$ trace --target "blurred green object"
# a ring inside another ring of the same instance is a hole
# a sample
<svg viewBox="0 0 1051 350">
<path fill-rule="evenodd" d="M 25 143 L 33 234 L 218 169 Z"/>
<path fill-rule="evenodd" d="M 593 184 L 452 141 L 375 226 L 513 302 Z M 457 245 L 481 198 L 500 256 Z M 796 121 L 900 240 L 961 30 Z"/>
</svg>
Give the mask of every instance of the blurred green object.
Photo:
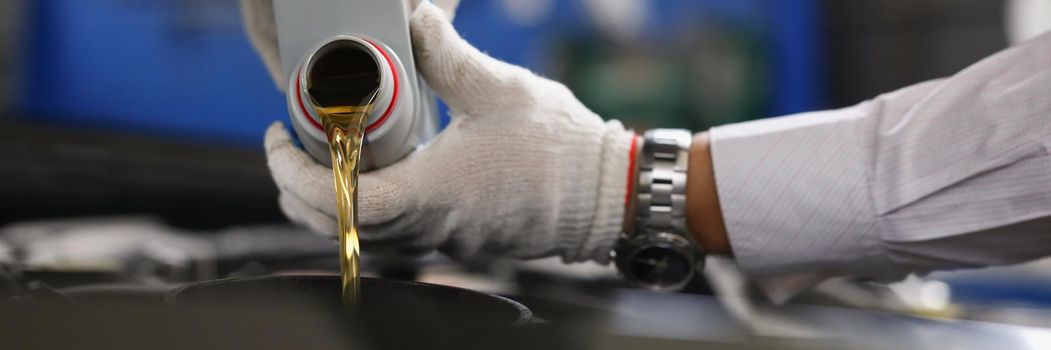
<svg viewBox="0 0 1051 350">
<path fill-rule="evenodd" d="M 639 130 L 656 127 L 674 127 L 701 130 L 718 125 L 763 117 L 762 113 L 768 93 L 767 86 L 770 79 L 767 68 L 767 55 L 763 52 L 760 35 L 740 28 L 704 27 L 685 35 L 678 41 L 651 46 L 627 45 L 598 36 L 563 42 L 561 53 L 565 64 L 562 70 L 565 74 L 559 78 L 573 90 L 585 105 L 606 119 L 618 119 Z"/>
</svg>

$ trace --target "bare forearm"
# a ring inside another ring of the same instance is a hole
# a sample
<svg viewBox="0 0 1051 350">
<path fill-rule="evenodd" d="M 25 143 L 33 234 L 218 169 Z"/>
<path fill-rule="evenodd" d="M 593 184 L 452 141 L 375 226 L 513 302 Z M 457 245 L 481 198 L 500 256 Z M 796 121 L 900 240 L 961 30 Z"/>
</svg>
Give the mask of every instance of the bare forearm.
<svg viewBox="0 0 1051 350">
<path fill-rule="evenodd" d="M 689 231 L 707 254 L 732 256 L 732 250 L 728 239 L 720 205 L 716 185 L 708 132 L 695 134 L 689 154 L 689 167 L 687 172 L 686 201 L 686 213 L 687 227 Z"/>
</svg>

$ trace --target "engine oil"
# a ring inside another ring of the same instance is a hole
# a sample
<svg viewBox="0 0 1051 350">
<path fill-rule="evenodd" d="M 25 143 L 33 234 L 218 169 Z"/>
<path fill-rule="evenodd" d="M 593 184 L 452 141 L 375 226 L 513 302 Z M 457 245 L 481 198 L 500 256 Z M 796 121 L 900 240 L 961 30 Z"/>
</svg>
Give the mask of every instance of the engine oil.
<svg viewBox="0 0 1051 350">
<path fill-rule="evenodd" d="M 336 197 L 341 268 L 341 291 L 344 306 L 352 308 L 359 302 L 360 294 L 359 246 L 357 216 L 357 182 L 367 123 L 374 108 L 376 99 L 380 92 L 379 70 L 374 60 L 355 41 L 332 42 L 322 48 L 307 74 L 307 91 L 316 114 L 320 117 L 328 140 Z"/>
</svg>

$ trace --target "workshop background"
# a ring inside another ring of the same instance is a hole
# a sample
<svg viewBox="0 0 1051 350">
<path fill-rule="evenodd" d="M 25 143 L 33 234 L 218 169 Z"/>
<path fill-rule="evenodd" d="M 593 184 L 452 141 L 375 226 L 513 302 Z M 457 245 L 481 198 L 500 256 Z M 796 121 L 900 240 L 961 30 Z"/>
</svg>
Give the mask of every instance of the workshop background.
<svg viewBox="0 0 1051 350">
<path fill-rule="evenodd" d="M 7 160 L 0 176 L 21 181 L 5 181 L 1 191 L 24 199 L 5 206 L 3 223 L 27 218 L 143 211 L 162 214 L 181 224 L 210 226 L 281 219 L 271 200 L 275 196 L 259 157 L 263 130 L 271 121 L 287 119 L 285 104 L 245 37 L 236 0 L 175 0 L 140 2 L 119 0 L 68 1 L 54 0 L 26 1 L 3 1 L 0 22 L 0 109 L 5 127 L 0 150 Z M 617 118 L 638 129 L 653 127 L 685 127 L 697 130 L 725 123 L 853 104 L 895 88 L 952 73 L 1006 46 L 1003 1 L 860 1 L 774 0 L 716 1 L 463 0 L 454 25 L 471 42 L 492 55 L 566 83 L 584 103 L 604 117 Z M 150 197 L 137 197 L 135 189 L 150 189 Z"/>
<path fill-rule="evenodd" d="M 263 131 L 273 120 L 288 120 L 285 103 L 244 35 L 237 0 L 75 1 L 52 0 L 0 1 L 0 177 L 0 240 L 18 242 L 34 232 L 57 232 L 69 227 L 121 227 L 127 231 L 173 232 L 205 235 L 214 233 L 245 240 L 244 230 L 263 230 L 321 256 L 335 252 L 274 233 L 286 221 L 277 207 L 277 193 L 269 176 L 262 150 Z M 1008 45 L 1007 2 L 990 0 L 870 1 L 802 0 L 668 0 L 640 1 L 563 0 L 461 0 L 454 25 L 468 41 L 492 55 L 567 84 L 585 104 L 604 117 L 621 119 L 633 128 L 682 127 L 698 130 L 726 123 L 850 105 L 906 85 L 951 74 Z M 1027 318 L 1028 311 L 1051 308 L 1051 269 L 1038 264 L 1004 273 L 984 272 L 940 277 L 939 291 L 951 290 L 951 304 L 985 305 L 1001 321 L 1048 325 L 1042 317 Z M 204 275 L 216 277 L 266 268 L 238 263 Z"/>
</svg>

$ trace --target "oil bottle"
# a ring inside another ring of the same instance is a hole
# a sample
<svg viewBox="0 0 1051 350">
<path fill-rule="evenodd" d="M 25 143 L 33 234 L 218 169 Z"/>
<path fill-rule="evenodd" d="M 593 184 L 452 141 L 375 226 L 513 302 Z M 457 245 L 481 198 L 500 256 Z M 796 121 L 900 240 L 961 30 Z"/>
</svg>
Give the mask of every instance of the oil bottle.
<svg viewBox="0 0 1051 350">
<path fill-rule="evenodd" d="M 342 296 L 345 306 L 355 308 L 360 298 L 359 250 L 357 216 L 357 171 L 387 166 L 405 156 L 436 133 L 437 120 L 434 95 L 415 71 L 408 28 L 408 2 L 398 0 L 369 1 L 363 0 L 315 0 L 311 1 L 275 1 L 274 6 L 283 70 L 288 82 L 286 90 L 291 123 L 306 151 L 319 162 L 332 167 L 338 220 L 342 281 Z"/>
<path fill-rule="evenodd" d="M 409 31 L 409 17 L 412 8 L 407 0 L 313 0 L 308 1 L 274 1 L 275 19 L 284 74 L 287 80 L 286 97 L 292 125 L 306 151 L 322 164 L 330 165 L 329 148 L 321 118 L 310 106 L 310 93 L 306 85 L 312 74 L 319 75 L 314 69 L 318 62 L 330 62 L 330 56 L 357 50 L 361 55 L 346 55 L 353 58 L 370 57 L 375 66 L 380 88 L 367 124 L 361 168 L 366 171 L 394 163 L 434 136 L 437 131 L 437 110 L 433 93 L 416 71 Z M 361 63 L 348 60 L 348 65 Z M 335 47 L 343 50 L 326 50 Z"/>
</svg>

